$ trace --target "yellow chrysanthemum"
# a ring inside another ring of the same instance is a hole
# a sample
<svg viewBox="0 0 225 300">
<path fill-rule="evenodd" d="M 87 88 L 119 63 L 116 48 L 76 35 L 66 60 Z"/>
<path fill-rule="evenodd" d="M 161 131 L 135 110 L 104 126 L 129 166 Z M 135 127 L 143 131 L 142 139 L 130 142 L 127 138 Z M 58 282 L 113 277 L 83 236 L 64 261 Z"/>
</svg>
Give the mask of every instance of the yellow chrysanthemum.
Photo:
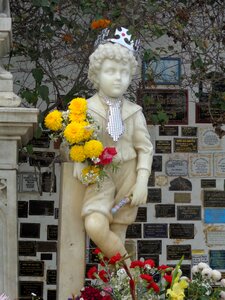
<svg viewBox="0 0 225 300">
<path fill-rule="evenodd" d="M 86 157 L 84 153 L 84 147 L 81 145 L 75 145 L 71 147 L 70 152 L 70 157 L 73 161 L 78 162 L 83 162 L 86 158 Z"/>
<path fill-rule="evenodd" d="M 86 116 L 84 113 L 80 114 L 75 114 L 77 113 L 70 112 L 69 116 L 69 120 L 72 121 L 79 122 L 83 122 L 85 120 Z"/>
<path fill-rule="evenodd" d="M 68 107 L 69 110 L 73 113 L 78 114 L 82 114 L 86 113 L 87 107 L 87 102 L 85 98 L 74 98 L 70 103 Z"/>
<path fill-rule="evenodd" d="M 93 184 L 97 182 L 98 180 L 99 175 L 100 171 L 100 168 L 97 166 L 87 166 L 89 167 L 85 167 L 82 171 L 82 179 L 83 183 L 89 184 Z"/>
<path fill-rule="evenodd" d="M 59 110 L 55 110 L 51 112 L 45 117 L 44 123 L 47 128 L 53 131 L 57 131 L 61 129 L 62 127 L 62 123 L 63 119 L 62 116 L 62 112 L 58 111 Z"/>
<path fill-rule="evenodd" d="M 87 142 L 86 142 L 84 146 L 84 151 L 85 155 L 89 158 L 100 157 L 98 156 L 102 153 L 103 149 L 103 146 L 101 142 L 97 140 L 91 140 Z"/>
<path fill-rule="evenodd" d="M 67 141 L 71 144 L 79 143 L 80 142 L 84 140 L 85 128 L 86 127 L 82 124 L 77 122 L 71 122 L 71 123 L 67 125 L 64 131 L 64 136 Z"/>
</svg>

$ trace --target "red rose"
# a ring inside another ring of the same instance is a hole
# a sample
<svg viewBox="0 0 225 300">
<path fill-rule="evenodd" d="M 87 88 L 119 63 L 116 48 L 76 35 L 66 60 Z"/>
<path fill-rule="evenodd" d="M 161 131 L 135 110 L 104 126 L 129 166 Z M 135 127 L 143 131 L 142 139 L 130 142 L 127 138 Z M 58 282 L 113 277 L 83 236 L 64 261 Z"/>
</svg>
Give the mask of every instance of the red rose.
<svg viewBox="0 0 225 300">
<path fill-rule="evenodd" d="M 94 266 L 90 268 L 87 273 L 87 277 L 90 279 L 95 279 L 96 277 L 95 276 L 95 272 L 97 275 L 97 268 Z"/>
<path fill-rule="evenodd" d="M 160 289 L 158 285 L 157 285 L 154 281 L 150 283 L 147 288 L 149 288 L 147 289 L 153 288 L 156 293 L 159 293 L 160 291 Z"/>
<path fill-rule="evenodd" d="M 101 270 L 98 274 L 102 281 L 104 282 L 108 282 L 109 280 L 107 272 L 105 270 Z"/>
<path fill-rule="evenodd" d="M 158 266 L 158 270 L 164 270 L 169 269 L 171 271 L 172 268 L 166 265 L 160 265 L 162 266 Z"/>
<path fill-rule="evenodd" d="M 93 253 L 97 255 L 102 252 L 101 251 L 99 248 L 97 248 L 93 250 Z"/>
<path fill-rule="evenodd" d="M 99 157 L 100 161 L 96 164 L 102 165 L 106 165 L 111 163 L 113 159 L 113 158 L 117 153 L 116 148 L 114 147 L 106 147 L 103 151 Z"/>
<path fill-rule="evenodd" d="M 146 265 L 150 265 L 151 269 L 152 268 L 155 266 L 155 262 L 151 259 L 147 259 L 149 260 L 145 260 L 144 263 L 145 267 Z"/>
<path fill-rule="evenodd" d="M 153 277 L 151 275 L 145 274 L 141 274 L 140 277 L 145 280 L 149 282 L 152 282 L 153 281 Z"/>
<path fill-rule="evenodd" d="M 167 274 L 165 274 L 164 277 L 166 281 L 170 284 L 172 283 L 172 276 Z"/>
<path fill-rule="evenodd" d="M 111 265 L 116 264 L 116 262 L 120 261 L 122 257 L 120 253 L 117 253 L 117 254 L 111 257 L 109 261 L 109 264 L 113 264 Z"/>
<path fill-rule="evenodd" d="M 142 268 L 144 267 L 144 263 L 142 261 L 138 260 L 134 261 L 132 261 L 130 267 L 131 268 L 139 267 Z"/>
</svg>

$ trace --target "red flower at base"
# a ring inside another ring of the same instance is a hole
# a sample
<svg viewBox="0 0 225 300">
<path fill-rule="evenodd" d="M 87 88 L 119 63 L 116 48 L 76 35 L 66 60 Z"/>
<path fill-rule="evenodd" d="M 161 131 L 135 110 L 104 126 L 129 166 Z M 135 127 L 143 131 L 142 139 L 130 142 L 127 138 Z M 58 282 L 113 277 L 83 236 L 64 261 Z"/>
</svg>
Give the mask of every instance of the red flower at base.
<svg viewBox="0 0 225 300">
<path fill-rule="evenodd" d="M 157 293 L 161 292 L 160 291 L 160 289 L 158 285 L 157 285 L 154 281 L 150 283 L 147 287 L 148 289 L 153 288 L 153 290 Z"/>
<path fill-rule="evenodd" d="M 144 263 L 145 266 L 148 265 L 152 268 L 155 267 L 155 262 L 151 259 L 147 259 L 149 260 L 145 260 Z"/>
<path fill-rule="evenodd" d="M 85 287 L 82 291 L 81 289 L 81 297 L 85 300 L 102 300 L 103 298 L 103 297 L 98 289 L 95 288 L 91 286 L 87 286 L 89 287 Z"/>
<path fill-rule="evenodd" d="M 105 270 L 101 270 L 98 274 L 102 281 L 104 282 L 108 282 L 109 280 L 107 272 Z"/>
<path fill-rule="evenodd" d="M 152 282 L 153 281 L 153 277 L 151 275 L 145 274 L 141 274 L 140 277 L 145 280 L 149 282 Z"/>
<path fill-rule="evenodd" d="M 108 263 L 113 265 L 117 263 L 116 262 L 120 261 L 122 257 L 120 253 L 117 253 L 117 254 L 111 257 Z"/>
<path fill-rule="evenodd" d="M 143 262 L 139 260 L 134 260 L 136 261 L 132 261 L 130 265 L 130 268 L 134 268 L 137 267 L 143 268 L 144 267 L 144 263 Z"/>
<path fill-rule="evenodd" d="M 114 147 L 106 147 L 103 151 L 99 157 L 100 161 L 100 162 L 96 163 L 99 165 L 103 165 L 103 166 L 111 163 L 114 157 L 117 153 L 116 148 Z"/>
<path fill-rule="evenodd" d="M 96 267 L 95 266 L 91 268 L 90 268 L 87 273 L 87 277 L 90 279 L 96 279 L 95 272 L 97 275 L 97 271 L 98 272 Z"/>
</svg>

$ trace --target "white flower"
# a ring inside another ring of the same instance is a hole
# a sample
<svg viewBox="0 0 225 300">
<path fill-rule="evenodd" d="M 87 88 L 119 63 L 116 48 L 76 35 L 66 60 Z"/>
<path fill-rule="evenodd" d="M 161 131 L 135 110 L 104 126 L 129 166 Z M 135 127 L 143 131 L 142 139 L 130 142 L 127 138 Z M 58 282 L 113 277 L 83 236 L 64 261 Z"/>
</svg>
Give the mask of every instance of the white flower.
<svg viewBox="0 0 225 300">
<path fill-rule="evenodd" d="M 225 287 L 225 279 L 221 279 L 221 281 L 220 282 L 222 287 Z"/>
<path fill-rule="evenodd" d="M 181 275 L 180 280 L 184 280 L 188 282 L 191 280 L 186 276 L 182 276 Z"/>
<path fill-rule="evenodd" d="M 225 291 L 221 291 L 220 294 L 220 299 L 225 299 Z"/>
<path fill-rule="evenodd" d="M 203 277 L 210 278 L 212 273 L 212 269 L 208 267 L 209 268 L 204 268 L 201 273 Z"/>
<path fill-rule="evenodd" d="M 208 264 L 204 263 L 205 262 L 201 262 L 196 266 L 198 266 L 198 270 L 201 271 L 206 268 L 209 268 Z"/>
<path fill-rule="evenodd" d="M 194 265 L 191 270 L 192 274 L 194 274 L 198 273 L 199 269 L 198 270 L 198 265 Z"/>
<path fill-rule="evenodd" d="M 222 276 L 220 272 L 216 270 L 213 270 L 211 274 L 211 278 L 215 281 L 216 281 L 220 280 Z"/>
<path fill-rule="evenodd" d="M 127 273 L 126 273 L 125 269 L 120 269 L 117 271 L 117 275 L 120 281 L 121 280 L 122 281 L 123 280 L 127 277 Z"/>
</svg>

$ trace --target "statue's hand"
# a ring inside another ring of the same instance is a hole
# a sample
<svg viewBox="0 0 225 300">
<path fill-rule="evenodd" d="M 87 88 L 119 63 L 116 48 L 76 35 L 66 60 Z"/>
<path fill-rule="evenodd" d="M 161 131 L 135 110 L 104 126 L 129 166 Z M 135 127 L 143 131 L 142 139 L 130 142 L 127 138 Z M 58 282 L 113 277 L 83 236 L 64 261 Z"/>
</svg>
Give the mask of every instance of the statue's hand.
<svg viewBox="0 0 225 300">
<path fill-rule="evenodd" d="M 142 169 L 138 171 L 138 174 L 136 183 L 133 188 L 132 193 L 132 198 L 131 205 L 133 206 L 137 206 L 143 204 L 145 204 L 147 200 L 148 190 L 148 184 L 149 172 L 146 170 Z"/>
</svg>

